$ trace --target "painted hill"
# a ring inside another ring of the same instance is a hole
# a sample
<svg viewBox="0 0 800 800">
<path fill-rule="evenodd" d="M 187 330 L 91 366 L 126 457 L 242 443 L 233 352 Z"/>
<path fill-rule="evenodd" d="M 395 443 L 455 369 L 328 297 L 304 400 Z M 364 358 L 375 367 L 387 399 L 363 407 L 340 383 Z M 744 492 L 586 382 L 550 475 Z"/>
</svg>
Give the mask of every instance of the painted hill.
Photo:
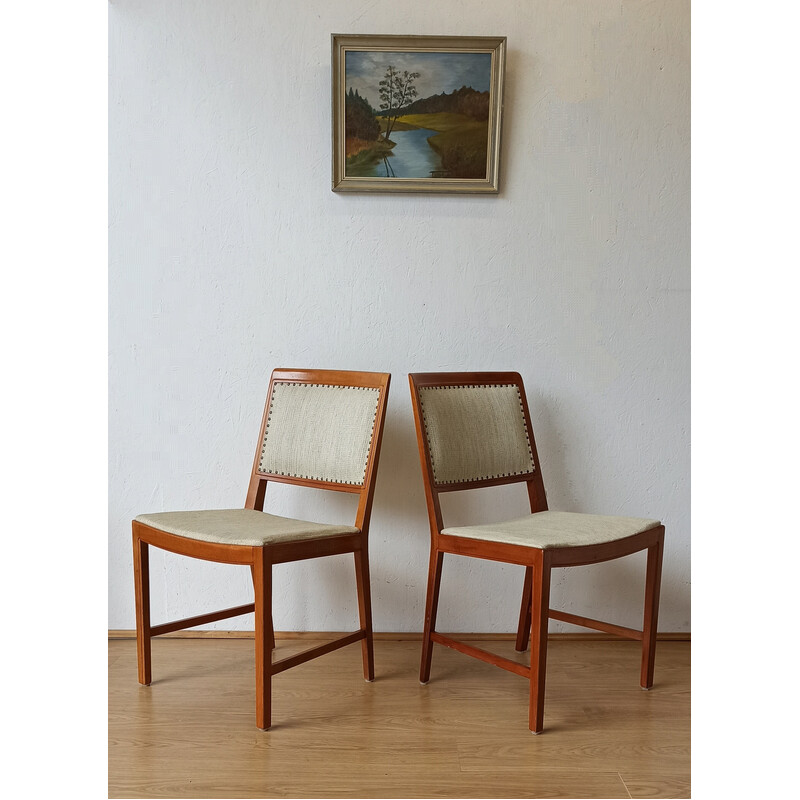
<svg viewBox="0 0 800 800">
<path fill-rule="evenodd" d="M 404 116 L 414 114 L 449 113 L 462 114 L 476 120 L 488 120 L 489 110 L 489 92 L 479 92 L 469 87 L 464 86 L 448 94 L 442 93 L 417 100 L 399 110 L 399 114 Z M 377 116 L 395 115 L 397 111 L 378 111 Z"/>
</svg>

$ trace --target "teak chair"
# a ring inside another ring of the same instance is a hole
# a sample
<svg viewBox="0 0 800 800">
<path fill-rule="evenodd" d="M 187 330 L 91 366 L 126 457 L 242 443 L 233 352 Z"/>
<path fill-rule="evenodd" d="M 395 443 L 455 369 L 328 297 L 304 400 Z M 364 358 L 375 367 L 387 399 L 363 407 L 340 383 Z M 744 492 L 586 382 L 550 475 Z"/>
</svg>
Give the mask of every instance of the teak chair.
<svg viewBox="0 0 800 800">
<path fill-rule="evenodd" d="M 652 687 L 664 532 L 658 520 L 549 511 L 522 379 L 515 372 L 477 372 L 473 373 L 416 373 L 409 377 L 431 532 L 431 547 L 420 677 L 423 684 L 430 679 L 433 643 L 438 643 L 530 679 L 529 729 L 536 734 L 543 730 L 548 619 L 554 619 L 642 641 L 641 686 L 646 689 Z M 525 651 L 531 634 L 530 667 L 440 634 L 435 627 L 443 560 L 445 552 L 526 566 L 516 645 L 517 651 Z M 551 568 L 585 565 L 614 559 L 647 549 L 647 560 L 643 631 L 636 630 L 552 609 L 549 604 Z M 519 482 L 527 484 L 531 513 L 520 518 L 490 524 L 444 528 L 439 493 Z"/>
<path fill-rule="evenodd" d="M 390 375 L 383 373 L 277 369 L 272 374 L 244 509 L 171 512 L 139 515 L 132 521 L 136 602 L 138 676 L 140 684 L 151 684 L 151 637 L 253 612 L 255 619 L 256 723 L 264 731 L 271 726 L 271 678 L 278 673 L 349 644 L 361 640 L 364 678 L 370 682 L 375 676 L 367 540 Z M 301 653 L 273 662 L 274 635 L 272 619 L 272 566 L 280 563 L 353 552 L 354 556 L 360 623 L 360 630 Z M 254 603 L 154 626 L 150 619 L 148 549 L 150 545 L 172 552 L 209 561 L 250 566 L 255 593 Z M 355 526 L 323 524 L 276 516 L 263 512 L 266 488 L 270 481 L 358 494 Z"/>
</svg>

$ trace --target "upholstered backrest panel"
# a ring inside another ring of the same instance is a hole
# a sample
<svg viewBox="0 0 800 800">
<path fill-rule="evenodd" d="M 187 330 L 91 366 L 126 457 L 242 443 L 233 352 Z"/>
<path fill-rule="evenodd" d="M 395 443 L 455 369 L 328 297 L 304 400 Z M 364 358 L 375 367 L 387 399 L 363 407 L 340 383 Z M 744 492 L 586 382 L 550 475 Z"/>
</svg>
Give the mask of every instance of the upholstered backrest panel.
<svg viewBox="0 0 800 800">
<path fill-rule="evenodd" d="M 380 389 L 276 381 L 273 385 L 258 469 L 259 473 L 340 483 L 363 485 L 380 394 Z"/>
<path fill-rule="evenodd" d="M 434 482 L 439 485 L 492 479 L 533 473 L 535 467 L 518 387 L 514 384 L 499 385 L 446 386 L 420 387 L 419 393 L 422 416 L 434 473 Z"/>
</svg>

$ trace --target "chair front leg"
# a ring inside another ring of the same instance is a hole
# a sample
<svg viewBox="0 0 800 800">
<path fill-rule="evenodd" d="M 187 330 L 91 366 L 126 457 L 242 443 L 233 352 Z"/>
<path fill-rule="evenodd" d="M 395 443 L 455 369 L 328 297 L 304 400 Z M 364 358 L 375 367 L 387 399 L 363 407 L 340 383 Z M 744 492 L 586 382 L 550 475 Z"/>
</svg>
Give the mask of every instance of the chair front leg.
<svg viewBox="0 0 800 800">
<path fill-rule="evenodd" d="M 530 694 L 529 701 L 529 728 L 535 734 L 542 732 L 544 707 L 550 592 L 550 581 L 551 569 L 546 550 L 537 550 L 535 554 L 535 561 L 531 568 L 531 617 L 532 621 L 531 632 Z"/>
<path fill-rule="evenodd" d="M 531 608 L 532 572 L 532 567 L 528 566 L 525 571 L 525 576 L 523 585 L 519 621 L 515 649 L 519 652 L 523 652 L 527 649 L 528 645 L 531 626 Z"/>
<path fill-rule="evenodd" d="M 653 686 L 658 613 L 659 605 L 663 551 L 663 542 L 664 530 L 662 526 L 659 541 L 648 549 L 646 575 L 645 600 L 642 645 L 642 654 L 640 684 L 643 689 L 649 689 Z"/>
<path fill-rule="evenodd" d="M 138 675 L 139 684 L 149 685 L 152 679 L 151 658 L 151 638 L 149 572 L 149 545 L 139 537 L 134 526 L 133 537 L 133 556 L 135 591 L 135 605 Z"/>
<path fill-rule="evenodd" d="M 275 648 L 274 629 L 274 623 L 270 628 L 269 641 L 269 645 L 271 650 Z M 251 576 L 252 576 L 254 587 L 255 585 L 255 575 L 254 566 L 250 565 Z"/>
<path fill-rule="evenodd" d="M 424 684 L 429 681 L 431 669 L 433 643 L 431 639 L 431 634 L 435 629 L 444 552 L 432 547 L 430 556 L 423 638 L 423 643 L 420 674 L 420 682 Z"/>
<path fill-rule="evenodd" d="M 268 547 L 254 548 L 254 559 L 253 575 L 255 595 L 255 659 L 256 681 L 256 721 L 258 729 L 267 730 L 271 725 L 271 706 L 272 648 L 270 644 L 274 639 L 272 627 L 272 565 Z"/>
<path fill-rule="evenodd" d="M 366 681 L 374 681 L 374 661 L 370 581 L 367 545 L 366 539 L 364 538 L 361 549 L 354 551 L 354 556 L 357 588 L 359 615 L 361 629 L 365 632 L 365 637 L 362 641 L 362 656 L 364 677 Z"/>
</svg>

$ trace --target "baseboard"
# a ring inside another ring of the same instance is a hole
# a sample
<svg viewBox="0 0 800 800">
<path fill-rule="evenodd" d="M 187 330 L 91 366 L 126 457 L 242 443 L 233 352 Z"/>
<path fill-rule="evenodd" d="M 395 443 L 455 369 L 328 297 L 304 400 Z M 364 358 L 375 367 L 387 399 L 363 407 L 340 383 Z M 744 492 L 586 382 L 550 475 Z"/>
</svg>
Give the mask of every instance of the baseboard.
<svg viewBox="0 0 800 800">
<path fill-rule="evenodd" d="M 165 634 L 157 638 L 199 639 L 203 638 L 216 639 L 254 639 L 254 631 L 198 630 L 185 630 Z M 313 631 L 275 631 L 276 640 L 298 640 L 302 639 L 323 641 L 332 640 L 345 635 L 349 632 Z M 573 633 L 550 633 L 548 639 L 553 640 L 610 641 L 627 641 L 616 636 L 602 633 Z M 454 638 L 464 641 L 500 641 L 515 640 L 516 633 L 453 633 Z M 372 637 L 377 641 L 422 641 L 422 632 L 375 632 Z M 691 634 L 687 632 L 658 632 L 657 641 L 691 641 Z M 108 634 L 109 640 L 136 639 L 136 630 L 109 629 Z"/>
</svg>

